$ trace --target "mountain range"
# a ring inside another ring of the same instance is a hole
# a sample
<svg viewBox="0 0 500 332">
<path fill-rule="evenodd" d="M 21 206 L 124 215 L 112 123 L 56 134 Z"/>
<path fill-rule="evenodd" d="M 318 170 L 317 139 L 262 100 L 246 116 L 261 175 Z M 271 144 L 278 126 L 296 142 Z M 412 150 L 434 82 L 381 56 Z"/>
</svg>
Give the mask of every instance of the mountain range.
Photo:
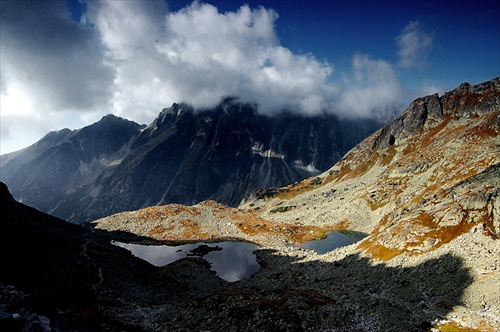
<svg viewBox="0 0 500 332">
<path fill-rule="evenodd" d="M 233 98 L 226 98 L 215 109 L 196 111 L 186 104 L 175 104 L 163 110 L 150 125 L 145 126 L 111 115 L 104 116 L 99 122 L 78 130 L 65 129 L 50 133 L 28 148 L 2 156 L 0 179 L 7 184 L 16 199 L 43 211 L 75 223 L 86 222 L 118 212 L 169 203 L 193 204 L 210 199 L 231 206 L 237 206 L 248 193 L 257 188 L 282 186 L 319 173 L 329 168 L 349 150 L 367 136 L 382 126 L 381 122 L 370 119 L 342 119 L 330 113 L 307 117 L 289 112 L 268 116 L 259 114 L 255 105 L 242 103 Z"/>
<path fill-rule="evenodd" d="M 5 266 L 0 275 L 0 326 L 19 330 L 124 331 L 327 331 L 496 331 L 500 329 L 500 127 L 500 77 L 473 86 L 466 83 L 442 95 L 431 95 L 416 99 L 396 120 L 366 136 L 325 171 L 302 173 L 306 177 L 285 185 L 250 189 L 239 204 L 227 205 L 212 200 L 186 205 L 175 203 L 116 213 L 82 225 L 71 224 L 16 201 L 4 184 L 0 185 L 0 201 L 2 207 L 0 257 Z M 112 245 L 112 240 L 131 243 L 156 244 L 232 240 L 249 241 L 260 245 L 255 254 L 261 268 L 248 279 L 230 283 L 218 278 L 204 259 L 189 257 L 158 268 L 149 264 L 122 248 Z M 111 175 L 121 169 L 125 174 L 136 159 L 139 165 L 147 161 L 147 156 L 168 137 L 180 143 L 183 132 L 159 130 L 163 123 L 176 124 L 183 116 L 197 117 L 184 105 L 175 105 L 163 112 L 150 126 L 140 126 L 122 119 L 124 138 L 109 150 L 103 145 L 92 147 L 113 156 L 93 166 L 102 169 L 98 176 L 81 186 L 85 189 L 100 178 L 112 182 Z M 59 140 L 74 146 L 78 132 L 63 131 L 49 135 L 38 143 L 43 147 L 37 155 L 35 145 L 31 147 L 31 155 L 19 152 L 3 160 L 2 171 L 10 164 L 25 167 L 35 160 L 50 160 L 46 155 L 59 156 Z M 302 247 L 303 242 L 325 238 L 331 230 L 364 235 L 356 243 L 322 254 Z M 302 160 L 302 165 L 315 165 L 313 159 L 273 157 L 298 171 L 296 160 Z M 122 176 L 121 194 L 128 200 L 127 184 L 132 176 Z M 231 141 L 215 143 L 215 151 L 230 151 Z M 232 132 L 236 143 L 244 135 L 241 129 Z M 258 149 L 251 143 L 247 146 L 250 151 L 269 151 L 268 146 Z M 263 158 L 260 153 L 251 152 L 255 158 Z M 93 145 L 79 145 L 88 151 Z M 105 120 L 118 120 L 108 115 Z"/>
</svg>

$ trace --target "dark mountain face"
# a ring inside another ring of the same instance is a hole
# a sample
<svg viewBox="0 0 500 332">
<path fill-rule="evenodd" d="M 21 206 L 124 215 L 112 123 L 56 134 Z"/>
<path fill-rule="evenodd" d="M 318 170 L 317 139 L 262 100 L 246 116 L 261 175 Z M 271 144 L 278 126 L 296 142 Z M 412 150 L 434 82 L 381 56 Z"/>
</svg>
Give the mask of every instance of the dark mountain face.
<svg viewBox="0 0 500 332">
<path fill-rule="evenodd" d="M 12 187 L 13 194 L 18 200 L 29 203 L 41 210 L 47 212 L 52 211 L 65 196 L 83 186 L 93 182 L 100 173 L 113 167 L 113 163 L 125 155 L 128 151 L 128 145 L 133 137 L 138 135 L 142 127 L 136 123 L 119 118 L 112 115 L 107 115 L 98 122 L 90 126 L 74 131 L 66 129 L 48 134 L 38 142 L 23 150 L 1 157 L 6 159 L 1 168 L 1 178 Z"/>
<path fill-rule="evenodd" d="M 95 124 L 76 131 L 53 132 L 30 148 L 19 152 L 2 165 L 1 180 L 7 183 L 18 200 L 59 217 L 78 223 L 93 220 L 116 212 L 169 203 L 193 204 L 209 199 L 231 206 L 237 205 L 254 188 L 282 186 L 319 173 L 329 168 L 360 141 L 379 128 L 381 124 L 374 120 L 340 120 L 337 116 L 325 114 L 308 118 L 289 112 L 270 117 L 257 113 L 254 106 L 227 99 L 214 109 L 194 112 L 190 106 L 177 104 L 162 111 L 154 122 L 145 128 L 134 123 L 110 115 Z"/>
</svg>

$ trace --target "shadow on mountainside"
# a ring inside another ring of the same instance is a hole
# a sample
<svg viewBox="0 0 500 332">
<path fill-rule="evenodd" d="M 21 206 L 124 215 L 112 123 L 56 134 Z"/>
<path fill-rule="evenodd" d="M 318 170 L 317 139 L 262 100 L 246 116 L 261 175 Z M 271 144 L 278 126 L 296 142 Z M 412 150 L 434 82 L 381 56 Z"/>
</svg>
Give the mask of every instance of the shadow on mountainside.
<svg viewBox="0 0 500 332">
<path fill-rule="evenodd" d="M 0 188 L 2 212 L 0 239 L 0 330 L 34 330 L 46 327 L 52 330 L 79 331 L 375 331 L 414 331 L 425 330 L 433 320 L 446 314 L 459 304 L 464 290 L 473 280 L 459 258 L 447 255 L 407 268 L 390 267 L 382 263 L 378 264 L 358 255 L 351 255 L 331 263 L 316 261 L 302 261 L 302 251 L 295 251 L 294 257 L 281 255 L 270 249 L 260 249 L 255 252 L 262 268 L 249 279 L 229 284 L 216 276 L 207 262 L 199 258 L 182 259 L 163 267 L 156 267 L 131 255 L 130 251 L 110 244 L 113 239 L 136 241 L 144 238 L 122 232 L 112 233 L 71 224 L 45 214 L 15 201 Z"/>
<path fill-rule="evenodd" d="M 382 263 L 375 264 L 367 258 L 354 254 L 332 263 L 316 261 L 301 262 L 300 258 L 278 255 L 274 250 L 257 250 L 258 258 L 262 265 L 262 269 L 249 279 L 230 284 L 218 292 L 183 303 L 180 310 L 172 318 L 174 323 L 166 326 L 175 330 L 177 322 L 182 322 L 187 330 L 264 331 L 426 331 L 436 319 L 441 318 L 461 303 L 460 298 L 465 288 L 473 282 L 471 276 L 463 267 L 460 259 L 451 255 L 444 255 L 411 268 L 389 267 Z"/>
</svg>

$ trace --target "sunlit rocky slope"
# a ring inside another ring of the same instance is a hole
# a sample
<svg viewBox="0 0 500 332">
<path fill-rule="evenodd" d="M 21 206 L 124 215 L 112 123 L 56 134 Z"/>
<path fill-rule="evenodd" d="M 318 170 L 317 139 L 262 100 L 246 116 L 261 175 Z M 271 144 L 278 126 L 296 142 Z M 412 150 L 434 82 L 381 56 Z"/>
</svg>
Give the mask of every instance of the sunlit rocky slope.
<svg viewBox="0 0 500 332">
<path fill-rule="evenodd" d="M 3 263 L 0 275 L 0 328 L 4 331 L 258 331 L 416 331 L 427 331 L 432 327 L 441 331 L 498 331 L 498 256 L 500 252 L 499 242 L 479 231 L 465 234 L 430 253 L 406 258 L 402 255 L 385 262 L 377 261 L 350 246 L 321 255 L 292 246 L 260 246 L 255 253 L 261 268 L 249 278 L 236 282 L 226 282 L 214 274 L 206 260 L 194 257 L 180 260 L 159 268 L 131 255 L 126 249 L 113 245 L 112 241 L 152 243 L 152 237 L 140 237 L 128 232 L 111 232 L 65 222 L 15 201 L 4 184 L 0 182 L 0 198 L 2 210 L 0 240 L 0 257 Z M 180 206 L 170 206 L 166 211 L 175 215 L 204 211 Z M 137 232 L 148 223 L 148 219 L 138 219 L 134 227 Z M 274 234 L 279 234 L 280 227 L 275 227 Z M 291 230 L 281 228 L 287 235 Z"/>
<path fill-rule="evenodd" d="M 264 218 L 274 221 L 294 221 L 298 223 L 351 229 L 371 233 L 360 246 L 377 257 L 387 259 L 405 252 L 416 254 L 431 251 L 475 227 L 493 237 L 499 237 L 500 231 L 500 80 L 496 79 L 476 86 L 465 84 L 441 97 L 433 95 L 415 100 L 401 117 L 388 126 L 369 137 L 344 156 L 340 162 L 323 174 L 283 188 L 258 191 L 241 206 Z"/>
</svg>

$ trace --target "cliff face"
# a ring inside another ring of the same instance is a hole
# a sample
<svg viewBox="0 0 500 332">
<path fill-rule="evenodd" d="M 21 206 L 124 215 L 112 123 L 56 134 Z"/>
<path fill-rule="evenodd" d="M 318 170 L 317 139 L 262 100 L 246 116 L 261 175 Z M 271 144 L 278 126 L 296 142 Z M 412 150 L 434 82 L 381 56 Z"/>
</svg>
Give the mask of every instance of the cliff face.
<svg viewBox="0 0 500 332">
<path fill-rule="evenodd" d="M 78 223 L 87 221 L 125 210 L 133 210 L 148 206 L 172 203 L 192 204 L 209 199 L 235 207 L 254 188 L 282 186 L 319 173 L 329 168 L 352 147 L 381 126 L 375 120 L 341 120 L 332 115 L 305 117 L 296 114 L 284 113 L 270 117 L 258 114 L 254 106 L 227 99 L 214 109 L 194 112 L 188 105 L 174 105 L 163 110 L 149 126 L 145 127 L 109 115 L 95 124 L 77 131 L 64 131 L 50 134 L 32 147 L 6 157 L 1 172 L 2 180 L 8 184 L 17 199 L 59 217 Z"/>
</svg>

